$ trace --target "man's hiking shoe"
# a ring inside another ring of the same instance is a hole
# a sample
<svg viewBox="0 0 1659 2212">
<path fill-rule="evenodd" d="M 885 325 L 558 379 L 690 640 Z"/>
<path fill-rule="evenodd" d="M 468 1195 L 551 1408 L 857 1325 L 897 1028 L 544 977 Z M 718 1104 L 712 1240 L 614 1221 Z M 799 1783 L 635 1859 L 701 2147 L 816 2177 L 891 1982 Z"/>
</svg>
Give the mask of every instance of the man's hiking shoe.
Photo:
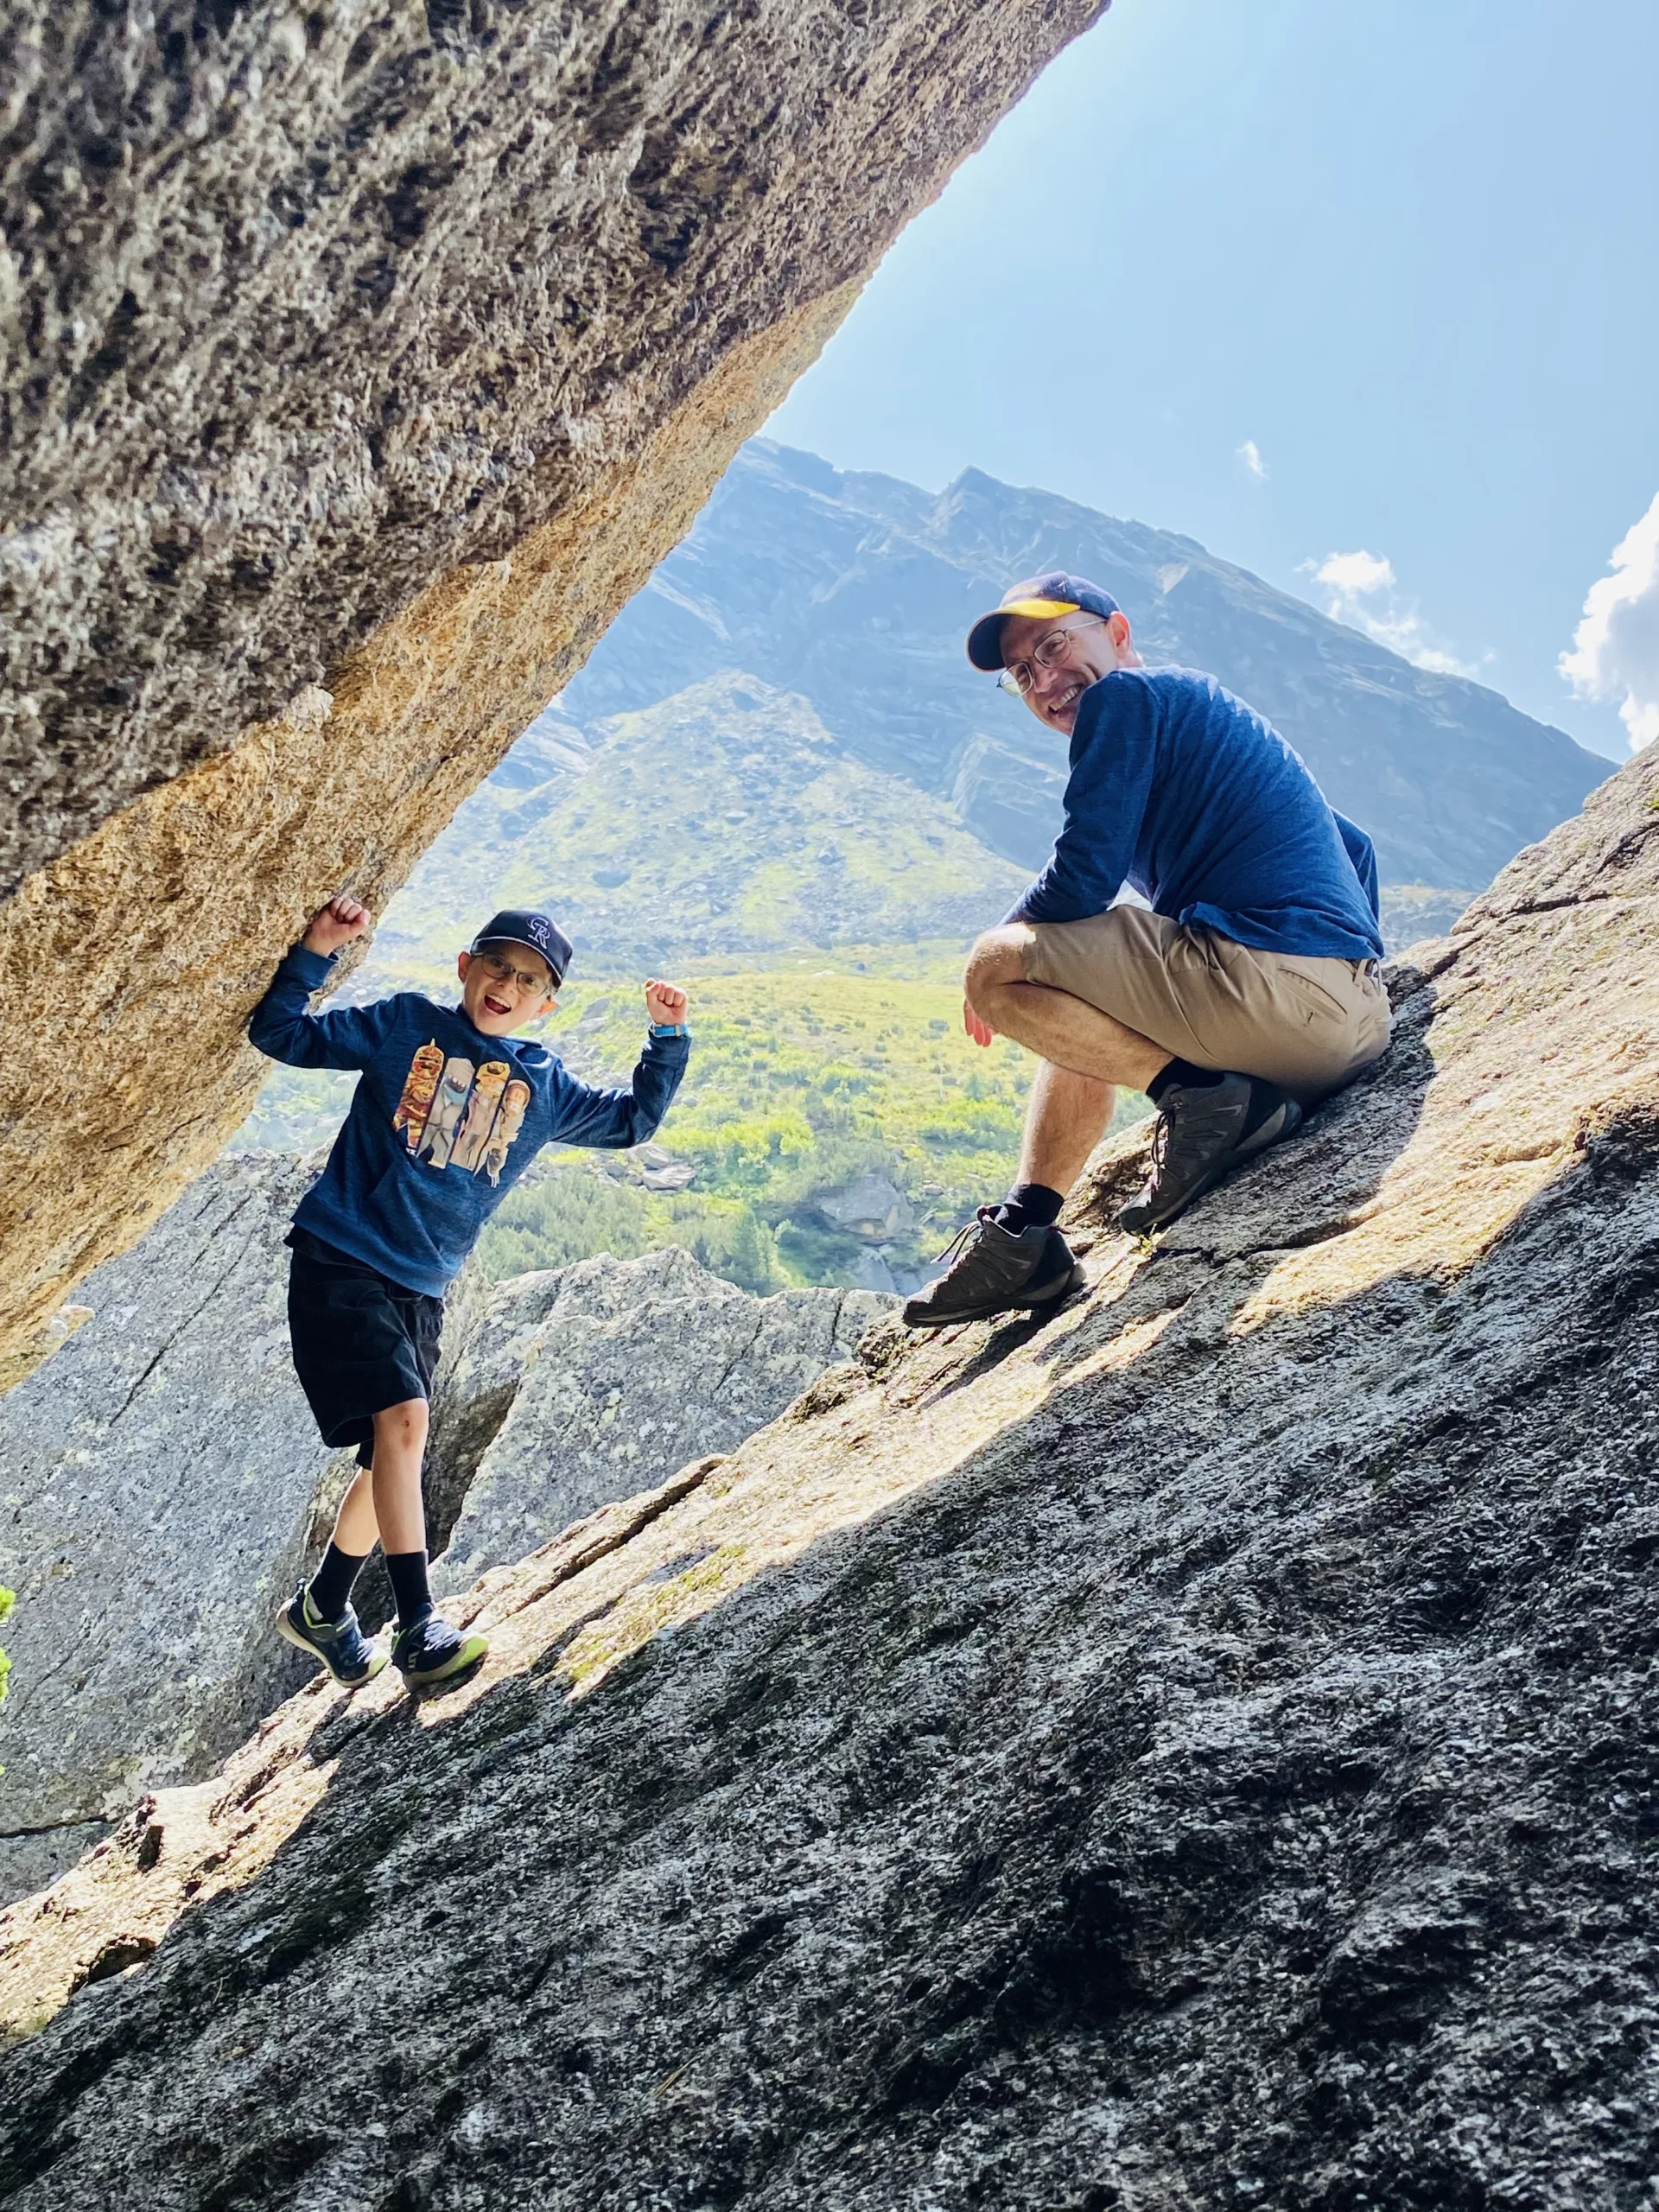
<svg viewBox="0 0 1659 2212">
<path fill-rule="evenodd" d="M 1167 1224 L 1235 1166 L 1289 1135 L 1301 1123 L 1302 1111 L 1297 1102 L 1272 1084 L 1230 1072 L 1216 1084 L 1202 1086 L 1173 1086 L 1165 1092 L 1152 1147 L 1152 1173 L 1145 1187 L 1118 1215 L 1118 1226 L 1128 1234 L 1145 1236 Z"/>
<path fill-rule="evenodd" d="M 902 1319 L 912 1328 L 937 1328 L 1006 1311 L 1040 1307 L 1057 1302 L 1084 1285 L 1083 1271 L 1058 1230 L 1035 1225 L 1018 1233 L 1000 1226 L 993 1217 L 996 1209 L 986 1206 L 940 1256 L 957 1255 L 946 1273 L 906 1302 Z"/>
<path fill-rule="evenodd" d="M 435 1611 L 428 1611 L 395 1634 L 391 1655 L 411 1691 L 417 1691 L 453 1680 L 476 1665 L 487 1654 L 488 1641 L 481 1633 L 461 1631 Z"/>
<path fill-rule="evenodd" d="M 337 1682 L 353 1688 L 372 1681 L 388 1663 L 388 1651 L 363 1637 L 354 1610 L 348 1605 L 341 1619 L 332 1624 L 322 1620 L 311 1603 L 308 1585 L 302 1580 L 292 1600 L 276 1615 L 276 1631 L 292 1644 L 319 1659 Z"/>
</svg>

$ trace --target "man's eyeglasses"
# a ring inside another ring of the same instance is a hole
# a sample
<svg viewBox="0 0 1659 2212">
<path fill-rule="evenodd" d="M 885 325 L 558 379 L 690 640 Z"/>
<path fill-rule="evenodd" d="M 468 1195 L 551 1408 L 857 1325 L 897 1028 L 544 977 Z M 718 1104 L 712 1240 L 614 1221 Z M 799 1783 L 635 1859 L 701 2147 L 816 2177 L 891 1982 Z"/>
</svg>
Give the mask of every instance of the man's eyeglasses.
<svg viewBox="0 0 1659 2212">
<path fill-rule="evenodd" d="M 539 973 L 519 970 L 509 961 L 493 951 L 477 955 L 486 975 L 498 983 L 516 982 L 527 993 L 540 995 L 550 995 L 557 989 L 557 980 L 546 969 Z"/>
<path fill-rule="evenodd" d="M 1030 660 L 1017 661 L 1002 669 L 997 679 L 999 687 L 1010 695 L 1022 697 L 1029 692 L 1035 680 L 1034 667 L 1052 668 L 1061 664 L 1068 652 L 1070 637 L 1077 629 L 1105 619 L 1088 614 L 1080 621 L 1058 626 L 1040 639 L 1033 650 Z"/>
</svg>

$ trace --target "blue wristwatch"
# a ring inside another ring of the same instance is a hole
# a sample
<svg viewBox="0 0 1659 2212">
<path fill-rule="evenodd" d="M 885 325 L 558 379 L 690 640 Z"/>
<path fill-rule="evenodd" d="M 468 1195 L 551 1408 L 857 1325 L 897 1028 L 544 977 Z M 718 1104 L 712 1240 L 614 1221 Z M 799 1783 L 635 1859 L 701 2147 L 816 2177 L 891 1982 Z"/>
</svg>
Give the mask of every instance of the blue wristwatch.
<svg viewBox="0 0 1659 2212">
<path fill-rule="evenodd" d="M 687 1026 L 683 1024 L 665 1024 L 653 1023 L 649 1025 L 648 1033 L 652 1038 L 684 1038 L 688 1033 Z"/>
</svg>

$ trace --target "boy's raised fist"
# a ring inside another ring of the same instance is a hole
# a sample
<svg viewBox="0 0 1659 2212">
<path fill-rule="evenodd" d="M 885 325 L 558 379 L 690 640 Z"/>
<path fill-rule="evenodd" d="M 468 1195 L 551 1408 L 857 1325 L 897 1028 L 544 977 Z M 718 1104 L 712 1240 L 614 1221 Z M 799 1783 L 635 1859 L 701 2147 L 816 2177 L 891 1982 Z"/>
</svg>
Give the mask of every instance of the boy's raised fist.
<svg viewBox="0 0 1659 2212">
<path fill-rule="evenodd" d="M 682 987 L 652 979 L 645 983 L 645 991 L 648 1020 L 652 1024 L 682 1025 L 685 1020 L 689 995 Z"/>
<path fill-rule="evenodd" d="M 332 899 L 313 917 L 302 941 L 305 949 L 331 957 L 344 944 L 370 934 L 372 927 L 367 908 L 343 893 Z"/>
</svg>

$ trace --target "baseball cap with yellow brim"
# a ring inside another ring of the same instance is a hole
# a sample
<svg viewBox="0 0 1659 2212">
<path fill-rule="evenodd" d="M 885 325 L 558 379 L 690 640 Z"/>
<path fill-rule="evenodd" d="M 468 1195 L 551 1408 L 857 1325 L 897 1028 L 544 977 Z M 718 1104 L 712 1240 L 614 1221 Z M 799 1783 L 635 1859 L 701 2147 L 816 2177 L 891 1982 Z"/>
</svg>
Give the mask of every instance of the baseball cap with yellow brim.
<svg viewBox="0 0 1659 2212">
<path fill-rule="evenodd" d="M 1003 621 L 1009 616 L 1058 620 L 1082 611 L 1107 618 L 1119 611 L 1118 603 L 1110 594 L 1087 580 L 1065 572 L 1054 571 L 1027 578 L 1010 587 L 996 610 L 976 620 L 967 638 L 967 654 L 974 667 L 992 673 L 1006 665 L 1001 643 Z"/>
</svg>

